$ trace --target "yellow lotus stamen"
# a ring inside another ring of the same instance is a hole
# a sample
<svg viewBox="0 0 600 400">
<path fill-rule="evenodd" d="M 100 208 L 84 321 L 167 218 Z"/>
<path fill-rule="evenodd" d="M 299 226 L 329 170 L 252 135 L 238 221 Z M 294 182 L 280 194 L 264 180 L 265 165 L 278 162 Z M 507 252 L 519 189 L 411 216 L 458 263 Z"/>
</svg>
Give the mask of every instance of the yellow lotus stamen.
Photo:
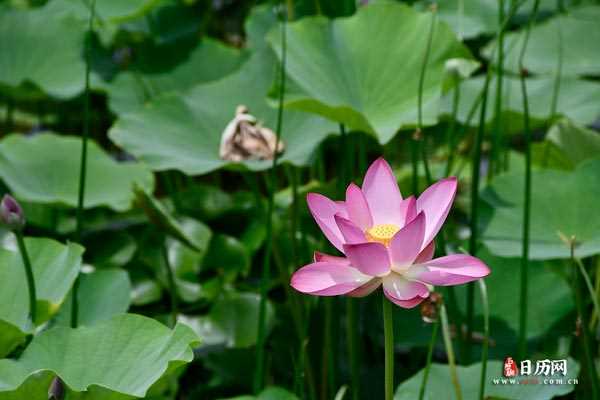
<svg viewBox="0 0 600 400">
<path fill-rule="evenodd" d="M 390 242 L 394 235 L 398 232 L 400 228 L 393 224 L 379 224 L 381 225 L 376 225 L 366 231 L 366 237 L 369 241 L 373 242 L 377 242 L 386 245 L 384 246 L 389 246 Z"/>
</svg>

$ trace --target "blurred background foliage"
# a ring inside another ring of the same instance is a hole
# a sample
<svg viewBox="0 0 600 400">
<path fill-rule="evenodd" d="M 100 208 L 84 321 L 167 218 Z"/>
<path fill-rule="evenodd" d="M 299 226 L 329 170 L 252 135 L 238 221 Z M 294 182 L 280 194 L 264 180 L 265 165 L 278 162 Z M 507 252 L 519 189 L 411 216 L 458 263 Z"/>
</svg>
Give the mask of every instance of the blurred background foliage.
<svg viewBox="0 0 600 400">
<path fill-rule="evenodd" d="M 282 138 L 286 148 L 277 171 L 273 247 L 274 273 L 269 285 L 267 363 L 269 388 L 259 395 L 235 399 L 331 399 L 350 379 L 344 303 L 335 299 L 331 340 L 326 339 L 322 300 L 294 294 L 288 284 L 291 271 L 311 261 L 313 249 L 329 250 L 305 207 L 305 193 L 315 191 L 335 197 L 347 179 L 359 183 L 369 161 L 382 154 L 392 163 L 404 194 L 411 193 L 411 138 L 418 121 L 418 80 L 431 17 L 428 1 L 287 0 L 280 6 L 259 0 L 97 0 L 92 35 L 87 30 L 91 2 L 84 0 L 0 0 L 0 191 L 13 193 L 25 207 L 33 264 L 41 266 L 37 325 L 68 326 L 70 288 L 81 265 L 84 271 L 80 291 L 81 324 L 90 328 L 92 344 L 111 334 L 115 316 L 127 311 L 167 322 L 173 300 L 179 304 L 180 319 L 202 339 L 192 357 L 181 349 L 156 360 L 156 372 L 146 399 L 224 399 L 251 393 L 257 335 L 260 270 L 265 248 L 269 160 L 232 163 L 218 157 L 222 131 L 243 103 L 265 126 L 275 129 L 277 118 L 277 71 L 282 54 L 277 12 L 287 14 L 287 80 Z M 578 251 L 599 290 L 600 214 L 596 212 L 600 195 L 600 50 L 600 6 L 594 1 L 542 0 L 525 58 L 534 146 L 528 340 L 531 358 L 568 358 L 575 377 L 583 353 L 573 333 L 578 329 L 570 278 L 569 249 L 557 233 L 577 237 Z M 518 56 L 533 1 L 524 0 L 508 24 L 503 43 L 504 57 L 500 113 L 493 100 L 498 80 L 498 3 L 508 14 L 511 1 L 479 0 L 440 0 L 422 97 L 424 132 L 432 175 L 437 179 L 448 173 L 459 176 L 459 193 L 445 231 L 447 251 L 458 252 L 468 241 L 470 166 L 486 70 L 492 70 L 485 126 L 482 201 L 480 210 L 483 241 L 479 256 L 490 266 L 491 358 L 500 360 L 516 353 L 523 186 L 523 113 Z M 0 283 L 11 282 L 11 291 L 0 290 L 0 355 L 17 359 L 34 329 L 27 322 L 25 281 L 4 266 L 19 263 L 11 236 L 5 232 L 0 257 Z M 398 399 L 416 398 L 431 329 L 416 310 L 395 309 Z M 377 295 L 358 302 L 361 398 L 380 398 L 383 360 L 380 310 Z M 45 361 L 34 352 L 47 340 L 56 352 L 70 340 L 80 343 L 82 353 L 89 341 L 58 334 L 51 328 L 7 369 L 23 371 L 13 387 L 0 379 L 0 398 L 43 398 L 52 374 L 29 375 Z M 86 42 L 91 48 L 91 129 L 82 244 L 73 244 L 84 103 Z M 135 385 L 120 387 L 107 376 L 87 383 L 66 365 L 53 367 L 69 385 L 71 398 L 130 398 L 145 393 Z M 572 394 L 573 385 L 544 388 L 491 388 L 487 395 L 511 399 L 543 399 Z M 473 355 L 458 354 L 465 393 L 475 393 L 470 376 L 478 376 L 480 347 L 481 311 L 477 305 Z M 429 381 L 429 398 L 446 398 L 449 383 L 441 339 L 434 351 L 435 366 Z M 156 350 L 167 332 L 147 321 L 120 320 L 131 335 Z M 466 309 L 462 287 L 448 309 L 456 332 Z M 171 340 L 193 343 L 193 333 L 176 328 Z M 420 161 L 417 187 L 423 191 L 427 180 Z M 298 303 L 308 328 L 298 335 Z M 89 369 L 109 355 L 98 353 L 87 360 Z M 498 126 L 503 134 L 497 155 L 492 150 Z M 489 377 L 500 375 L 500 362 L 489 364 Z M 460 73 L 448 68 L 447 59 L 460 59 Z M 588 386 L 584 376 L 576 392 L 583 400 Z M 172 270 L 176 291 L 170 294 L 168 267 Z M 141 355 L 124 346 L 129 362 Z M 340 148 L 340 123 L 348 130 Z M 83 393 L 88 384 L 106 383 Z M 597 314 L 591 322 L 597 337 Z M 458 83 L 461 97 L 454 103 Z"/>
</svg>

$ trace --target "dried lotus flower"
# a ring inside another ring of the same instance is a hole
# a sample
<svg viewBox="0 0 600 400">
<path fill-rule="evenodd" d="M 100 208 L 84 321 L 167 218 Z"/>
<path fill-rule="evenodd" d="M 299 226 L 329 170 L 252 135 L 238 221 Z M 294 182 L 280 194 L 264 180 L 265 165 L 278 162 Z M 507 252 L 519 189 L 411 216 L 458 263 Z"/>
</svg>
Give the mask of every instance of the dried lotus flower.
<svg viewBox="0 0 600 400">
<path fill-rule="evenodd" d="M 282 153 L 284 150 L 284 145 L 282 141 L 277 142 L 277 136 L 272 130 L 262 125 L 253 115 L 249 114 L 248 108 L 244 105 L 239 105 L 236 109 L 236 114 L 233 120 L 229 122 L 222 134 L 219 153 L 221 159 L 237 162 L 248 160 L 272 160 L 277 146 L 277 153 Z"/>
</svg>

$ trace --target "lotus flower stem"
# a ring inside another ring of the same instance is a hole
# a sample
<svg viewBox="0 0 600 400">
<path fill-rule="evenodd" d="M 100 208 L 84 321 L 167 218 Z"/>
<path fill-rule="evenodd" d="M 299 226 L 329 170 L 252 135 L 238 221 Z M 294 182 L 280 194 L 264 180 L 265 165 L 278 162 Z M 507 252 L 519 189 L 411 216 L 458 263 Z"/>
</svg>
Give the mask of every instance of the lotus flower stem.
<svg viewBox="0 0 600 400">
<path fill-rule="evenodd" d="M 504 21 L 505 17 L 504 6 L 504 0 L 498 0 L 498 22 L 496 66 L 496 84 L 493 126 L 493 138 L 490 155 L 490 161 L 488 171 L 488 180 L 491 179 L 498 170 L 501 148 L 503 146 L 502 129 L 502 118 L 501 120 L 502 106 L 503 76 L 504 62 Z"/>
<path fill-rule="evenodd" d="M 37 299 L 35 281 L 32 267 L 24 240 L 22 230 L 15 230 L 14 232 L 17 240 L 17 244 L 20 252 L 25 270 L 28 288 L 29 299 L 30 317 L 33 325 L 35 326 L 36 316 L 36 309 Z"/>
<path fill-rule="evenodd" d="M 426 47 L 420 73 L 418 91 L 418 129 L 422 143 L 420 144 L 423 162 L 427 183 L 429 186 L 432 182 L 432 177 L 427 158 L 427 142 L 426 138 L 423 134 L 424 127 L 423 124 L 423 96 L 425 77 L 431 49 L 432 41 L 434 33 L 436 20 L 436 7 L 431 7 L 431 18 Z"/>
<path fill-rule="evenodd" d="M 549 116 L 551 121 L 557 114 L 557 108 L 559 95 L 563 64 L 563 41 L 562 26 L 560 17 L 555 19 L 557 23 L 557 30 L 556 30 L 558 39 L 557 58 L 557 70 L 553 89 L 550 112 Z"/>
<path fill-rule="evenodd" d="M 479 285 L 482 305 L 483 309 L 484 325 L 484 334 L 482 346 L 481 365 L 481 370 L 479 392 L 479 399 L 484 400 L 486 382 L 487 378 L 486 376 L 488 356 L 489 338 L 489 305 L 487 291 L 487 287 L 483 279 L 478 280 Z"/>
<path fill-rule="evenodd" d="M 91 60 L 91 44 L 93 29 L 93 23 L 95 15 L 95 0 L 92 0 L 90 7 L 90 13 L 88 23 L 88 31 L 86 41 L 86 49 L 85 62 L 86 66 L 85 73 L 84 117 L 84 125 L 82 139 L 81 157 L 80 168 L 78 194 L 78 200 L 76 212 L 76 241 L 81 243 L 83 227 L 83 216 L 85 192 L 86 180 L 88 140 L 90 132 L 90 82 Z M 78 325 L 79 304 L 78 299 L 78 291 L 80 283 L 79 272 L 73 284 L 72 293 L 71 315 L 70 324 L 72 328 L 76 328 Z"/>
<path fill-rule="evenodd" d="M 359 353 L 358 329 L 356 299 L 348 298 L 346 302 L 347 306 L 346 308 L 347 314 L 347 326 L 348 344 L 351 366 L 351 398 L 354 400 L 360 400 L 360 376 Z"/>
<path fill-rule="evenodd" d="M 522 245 L 521 271 L 520 278 L 520 302 L 518 351 L 521 359 L 526 358 L 527 347 L 528 287 L 528 277 L 530 232 L 531 190 L 531 133 L 529 115 L 529 106 L 526 81 L 526 72 L 524 64 L 524 58 L 532 25 L 536 17 L 539 4 L 539 0 L 535 0 L 529 20 L 525 30 L 525 35 L 522 49 L 519 57 L 520 79 L 523 102 L 524 134 L 525 134 L 525 162 L 526 166 L 525 177 L 523 218 Z"/>
<path fill-rule="evenodd" d="M 485 122 L 489 84 L 491 77 L 491 71 L 488 70 L 483 88 L 480 112 L 479 124 L 475 140 L 472 167 L 471 202 L 471 216 L 470 227 L 471 233 L 469 241 L 469 252 L 472 256 L 476 255 L 478 247 L 478 239 L 479 222 L 478 218 L 479 200 L 479 189 L 481 165 L 481 149 L 485 128 Z M 468 362 L 470 358 L 471 340 L 473 329 L 474 299 L 474 283 L 469 283 L 467 290 L 467 316 L 466 320 L 467 326 L 467 332 L 465 350 L 463 357 L 465 362 Z"/>
<path fill-rule="evenodd" d="M 446 308 L 443 301 L 440 306 L 440 321 L 442 325 L 442 331 L 444 343 L 448 360 L 448 364 L 451 378 L 455 392 L 456 400 L 462 400 L 462 393 L 461 388 L 456 369 L 456 365 L 450 330 L 448 320 Z"/>
<path fill-rule="evenodd" d="M 448 129 L 446 135 L 448 146 L 448 156 L 444 175 L 445 177 L 450 176 L 452 169 L 454 161 L 454 155 L 456 151 L 456 121 L 458 112 L 458 108 L 460 103 L 460 90 L 461 84 L 460 77 L 456 73 L 455 78 L 455 85 L 453 89 L 453 96 L 452 113 L 451 118 L 449 122 Z"/>
<path fill-rule="evenodd" d="M 170 327 L 174 327 L 177 321 L 178 315 L 178 302 L 177 289 L 172 268 L 169 260 L 168 249 L 165 241 L 162 246 L 162 252 L 164 265 L 166 273 L 168 289 L 169 290 L 171 311 L 171 316 Z"/>
<path fill-rule="evenodd" d="M 393 320 L 393 306 L 391 302 L 387 300 L 385 296 L 382 296 L 383 313 L 384 335 L 385 357 L 385 400 L 393 400 L 394 384 L 394 343 Z"/>
<path fill-rule="evenodd" d="M 600 391 L 597 372 L 592 347 L 590 335 L 588 328 L 587 314 L 586 313 L 584 300 L 582 295 L 583 291 L 581 287 L 580 278 L 580 273 L 578 273 L 578 264 L 574 253 L 575 247 L 575 238 L 571 238 L 570 243 L 570 248 L 573 279 L 573 289 L 575 296 L 577 312 L 580 321 L 580 325 L 583 353 L 585 357 L 592 395 L 591 399 L 595 400 L 599 400 Z"/>
<path fill-rule="evenodd" d="M 273 232 L 273 222 L 274 198 L 276 182 L 276 169 L 278 158 L 278 152 L 274 151 L 271 169 L 271 180 L 268 190 L 268 203 L 266 217 L 266 243 L 260 289 L 259 315 L 257 335 L 256 365 L 253 386 L 254 391 L 257 395 L 263 388 L 264 384 L 264 376 L 266 329 L 266 311 L 268 288 L 270 277 L 270 266 L 273 240 L 272 236 Z M 286 24 L 286 17 L 284 12 L 279 13 L 281 32 L 281 59 L 279 73 L 279 79 L 278 108 L 276 128 L 276 138 L 275 149 L 279 149 L 279 144 L 283 123 L 283 107 L 286 79 L 286 59 L 287 55 Z"/>
<path fill-rule="evenodd" d="M 424 371 L 422 380 L 419 392 L 419 400 L 423 400 L 428 380 L 430 368 L 432 360 L 433 351 L 437 340 L 437 334 L 439 326 L 439 317 L 433 324 L 431 337 L 430 342 L 428 347 L 428 351 L 426 361 L 426 365 Z"/>
<path fill-rule="evenodd" d="M 589 275 L 586 270 L 581 259 L 575 257 L 575 262 L 577 265 L 591 298 L 594 308 L 594 312 L 596 315 L 600 315 L 600 306 L 596 292 L 591 282 Z"/>
</svg>

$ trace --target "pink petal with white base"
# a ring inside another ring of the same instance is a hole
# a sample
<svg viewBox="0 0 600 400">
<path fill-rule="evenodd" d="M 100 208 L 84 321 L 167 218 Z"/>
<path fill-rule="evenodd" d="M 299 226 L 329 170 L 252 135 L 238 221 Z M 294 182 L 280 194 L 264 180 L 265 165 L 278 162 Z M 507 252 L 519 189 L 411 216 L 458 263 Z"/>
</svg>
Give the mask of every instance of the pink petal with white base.
<svg viewBox="0 0 600 400">
<path fill-rule="evenodd" d="M 390 251 L 392 263 L 392 269 L 401 272 L 409 267 L 420 253 L 425 231 L 425 215 L 421 212 L 418 216 L 396 233 L 393 237 L 390 243 Z"/>
<path fill-rule="evenodd" d="M 347 213 L 343 203 L 333 201 L 322 195 L 314 193 L 309 193 L 307 196 L 307 200 L 308 206 L 313 217 L 325 235 L 329 240 L 338 250 L 343 251 L 342 246 L 344 242 L 344 239 L 334 219 L 334 215 L 338 214 L 344 217 L 347 217 Z"/>
<path fill-rule="evenodd" d="M 382 243 L 368 242 L 370 243 L 349 244 L 344 245 L 344 252 L 350 261 L 352 266 L 356 268 L 365 274 L 372 276 L 380 276 L 389 272 L 390 268 L 390 261 L 387 248 Z"/>
<path fill-rule="evenodd" d="M 399 300 L 393 297 L 384 290 L 384 293 L 387 299 L 391 301 L 395 304 L 403 308 L 413 308 L 418 305 L 424 300 L 427 298 L 423 297 L 417 296 L 412 299 L 408 300 Z"/>
<path fill-rule="evenodd" d="M 400 206 L 402 199 L 401 194 L 391 168 L 383 158 L 379 158 L 371 164 L 365 176 L 362 187 L 363 192 L 369 206 L 373 220 L 373 224 L 393 224 L 400 225 L 404 219 L 401 210 Z"/>
<path fill-rule="evenodd" d="M 364 297 L 370 294 L 377 289 L 378 289 L 381 284 L 381 279 L 379 278 L 373 278 L 373 279 L 357 289 L 353 291 L 346 294 L 347 296 L 354 297 Z"/>
<path fill-rule="evenodd" d="M 416 201 L 415 197 L 411 195 L 411 196 L 403 200 L 400 206 L 403 218 L 402 223 L 398 226 L 404 226 L 409 223 L 417 216 Z"/>
<path fill-rule="evenodd" d="M 406 275 L 410 278 L 434 285 L 443 286 L 457 285 L 469 282 L 485 277 L 490 273 L 490 269 L 479 259 L 469 255 L 457 254 L 442 257 L 411 267 Z"/>
<path fill-rule="evenodd" d="M 426 219 L 426 229 L 423 243 L 426 245 L 434 238 L 441 228 L 449 212 L 455 196 L 457 187 L 457 179 L 454 177 L 449 177 L 441 180 L 427 188 L 419 197 L 416 202 L 417 212 L 425 211 Z"/>
<path fill-rule="evenodd" d="M 414 264 L 419 264 L 424 263 L 431 260 L 433 258 L 435 251 L 435 241 L 432 241 L 422 250 L 414 261 Z"/>
<path fill-rule="evenodd" d="M 387 295 L 392 297 L 396 300 L 404 301 L 413 299 L 418 296 L 424 298 L 428 297 L 429 293 L 429 290 L 426 285 L 420 282 L 408 280 L 401 275 L 392 272 L 391 274 L 383 278 L 383 288 Z"/>
<path fill-rule="evenodd" d="M 341 295 L 349 293 L 355 290 L 370 281 L 372 277 L 363 274 L 355 268 L 335 263 L 323 262 L 316 262 L 303 267 L 292 275 L 291 282 L 291 286 L 301 292 L 314 295 L 329 296 Z"/>
<path fill-rule="evenodd" d="M 350 266 L 350 262 L 346 257 L 334 256 L 323 253 L 316 251 L 314 253 L 313 259 L 314 257 L 314 262 L 326 262 L 344 265 L 346 266 Z"/>
<path fill-rule="evenodd" d="M 339 229 L 345 241 L 345 243 L 350 244 L 364 243 L 366 240 L 364 232 L 350 220 L 336 215 L 334 218 Z"/>
<path fill-rule="evenodd" d="M 346 193 L 346 201 L 345 203 L 349 218 L 354 224 L 363 230 L 366 230 L 372 227 L 373 221 L 367 201 L 361 189 L 353 183 L 348 186 Z"/>
</svg>

